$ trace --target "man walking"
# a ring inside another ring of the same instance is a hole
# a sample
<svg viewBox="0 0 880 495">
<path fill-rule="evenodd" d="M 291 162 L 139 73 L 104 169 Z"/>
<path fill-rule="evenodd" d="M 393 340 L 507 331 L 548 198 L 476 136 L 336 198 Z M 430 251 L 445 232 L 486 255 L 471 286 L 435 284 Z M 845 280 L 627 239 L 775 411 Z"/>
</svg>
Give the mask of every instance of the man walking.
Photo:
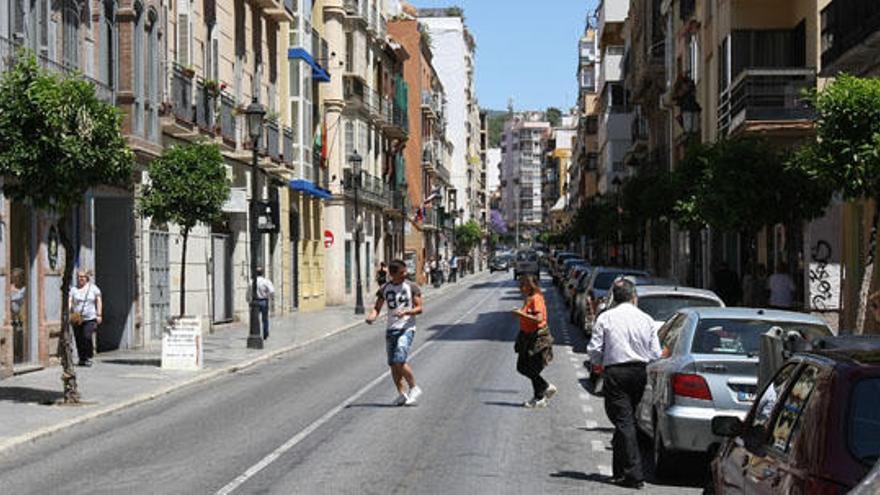
<svg viewBox="0 0 880 495">
<path fill-rule="evenodd" d="M 269 333 L 269 299 L 274 296 L 275 290 L 271 281 L 264 276 L 264 271 L 262 267 L 257 267 L 256 271 L 257 275 L 256 284 L 256 302 L 260 311 L 262 326 L 264 340 L 268 339 Z"/>
<path fill-rule="evenodd" d="M 450 259 L 449 263 L 450 273 L 450 277 L 449 282 L 457 282 L 458 268 L 458 260 L 457 255 L 453 254 Z"/>
<path fill-rule="evenodd" d="M 637 299 L 635 286 L 630 280 L 620 279 L 613 283 L 612 291 L 615 307 L 604 312 L 596 319 L 588 349 L 593 366 L 599 365 L 604 368 L 604 378 L 605 410 L 615 429 L 612 440 L 613 456 L 613 473 L 612 482 L 631 488 L 643 488 L 644 481 L 635 422 L 635 410 L 643 395 L 647 379 L 645 367 L 647 363 L 660 357 L 661 353 L 660 346 L 652 318 L 636 307 Z"/>
<path fill-rule="evenodd" d="M 376 304 L 365 320 L 370 325 L 378 318 L 383 306 L 387 303 L 388 309 L 387 317 L 386 342 L 387 362 L 390 367 L 392 379 L 399 393 L 393 404 L 399 406 L 415 404 L 422 392 L 417 385 L 412 369 L 408 363 L 409 354 L 414 340 L 416 325 L 415 316 L 422 313 L 422 294 L 418 285 L 407 280 L 406 265 L 402 260 L 394 260 L 389 265 L 390 281 L 378 289 Z"/>
</svg>

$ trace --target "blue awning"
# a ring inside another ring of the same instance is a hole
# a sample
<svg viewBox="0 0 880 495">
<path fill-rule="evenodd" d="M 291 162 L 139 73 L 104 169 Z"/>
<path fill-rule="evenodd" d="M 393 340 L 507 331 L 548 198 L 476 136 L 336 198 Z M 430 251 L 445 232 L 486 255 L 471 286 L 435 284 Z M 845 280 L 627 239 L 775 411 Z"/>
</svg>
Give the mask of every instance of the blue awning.
<svg viewBox="0 0 880 495">
<path fill-rule="evenodd" d="M 331 80 L 329 74 L 321 65 L 316 62 L 311 54 L 306 50 L 302 48 L 288 48 L 288 60 L 300 59 L 307 63 L 313 70 L 313 80 L 320 82 L 328 82 Z"/>
<path fill-rule="evenodd" d="M 289 186 L 295 191 L 302 192 L 321 199 L 328 199 L 332 197 L 332 194 L 328 191 L 315 185 L 313 182 L 301 179 L 294 179 L 289 182 Z"/>
</svg>

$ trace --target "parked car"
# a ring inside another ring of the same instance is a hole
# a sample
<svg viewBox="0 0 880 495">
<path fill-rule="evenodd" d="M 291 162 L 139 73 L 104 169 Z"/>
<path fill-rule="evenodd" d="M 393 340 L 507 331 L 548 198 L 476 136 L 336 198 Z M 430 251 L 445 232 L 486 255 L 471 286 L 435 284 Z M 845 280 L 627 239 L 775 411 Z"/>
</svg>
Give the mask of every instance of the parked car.
<svg viewBox="0 0 880 495">
<path fill-rule="evenodd" d="M 590 278 L 583 286 L 578 288 L 575 300 L 575 313 L 576 317 L 575 324 L 581 324 L 587 335 L 591 335 L 593 322 L 600 311 L 599 305 L 608 293 L 614 280 L 621 276 L 638 276 L 645 277 L 649 275 L 647 271 L 623 268 L 607 267 L 594 267 L 591 271 Z"/>
<path fill-rule="evenodd" d="M 540 279 L 540 267 L 538 263 L 538 257 L 536 252 L 531 250 L 522 250 L 517 252 L 513 263 L 514 275 L 514 280 L 518 280 L 521 275 L 531 274 Z"/>
<path fill-rule="evenodd" d="M 566 260 L 571 259 L 580 258 L 577 254 L 569 252 L 562 252 L 556 254 L 552 259 L 550 272 L 554 285 L 559 283 L 560 272 L 563 264 Z"/>
<path fill-rule="evenodd" d="M 711 453 L 723 439 L 712 433 L 711 418 L 720 415 L 731 415 L 744 418 L 755 397 L 758 375 L 758 357 L 761 335 L 774 326 L 786 332 L 796 331 L 808 341 L 831 335 L 831 330 L 820 317 L 796 312 L 747 308 L 700 307 L 680 309 L 658 331 L 663 356 L 647 366 L 648 381 L 642 400 L 637 408 L 636 419 L 639 429 L 653 439 L 656 474 L 661 477 L 668 472 L 677 452 Z"/>
<path fill-rule="evenodd" d="M 563 298 L 566 304 L 572 304 L 575 293 L 575 289 L 581 278 L 589 274 L 589 266 L 585 264 L 572 265 L 573 266 L 568 275 L 564 284 L 562 284 L 561 290 L 563 294 Z"/>
<path fill-rule="evenodd" d="M 489 269 L 491 274 L 497 271 L 501 271 L 508 272 L 510 268 L 510 262 L 509 257 L 500 255 L 494 257 L 489 263 Z"/>
<path fill-rule="evenodd" d="M 880 456 L 880 339 L 873 337 L 855 339 L 848 337 L 830 349 L 815 349 L 790 357 L 764 389 L 744 420 L 737 415 L 720 415 L 712 420 L 713 434 L 729 438 L 712 463 L 713 483 L 717 494 L 759 494 L 782 493 L 819 494 L 844 494 L 850 489 L 859 494 L 876 494 L 880 488 L 880 468 L 870 472 Z"/>
<path fill-rule="evenodd" d="M 582 266 L 587 265 L 586 261 L 580 258 L 574 257 L 576 258 L 567 258 L 558 266 L 557 271 L 556 280 L 558 284 L 561 288 L 566 281 L 569 273 L 574 266 Z"/>
<path fill-rule="evenodd" d="M 673 315 L 679 310 L 690 307 L 725 307 L 724 302 L 717 294 L 710 290 L 672 285 L 643 285 L 637 287 L 638 307 L 653 318 L 658 329 Z"/>
</svg>

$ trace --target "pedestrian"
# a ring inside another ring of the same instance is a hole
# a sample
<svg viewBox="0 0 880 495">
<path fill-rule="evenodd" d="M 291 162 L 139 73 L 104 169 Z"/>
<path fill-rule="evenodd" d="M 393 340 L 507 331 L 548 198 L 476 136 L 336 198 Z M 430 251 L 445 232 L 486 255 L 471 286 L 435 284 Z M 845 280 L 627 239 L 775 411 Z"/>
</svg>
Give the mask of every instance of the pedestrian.
<svg viewBox="0 0 880 495">
<path fill-rule="evenodd" d="M 449 280 L 448 276 L 449 270 L 449 264 L 447 260 L 441 255 L 439 265 L 440 265 L 441 279 L 441 283 L 445 283 Z"/>
<path fill-rule="evenodd" d="M 450 282 L 456 282 L 458 273 L 458 258 L 454 253 L 450 259 L 449 263 L 450 277 Z"/>
<path fill-rule="evenodd" d="M 79 366 L 92 367 L 94 354 L 93 335 L 97 328 L 103 321 L 103 308 L 102 295 L 99 287 L 92 282 L 89 271 L 79 269 L 77 273 L 76 287 L 71 289 L 68 303 L 70 310 L 69 319 L 74 331 Z"/>
<path fill-rule="evenodd" d="M 261 319 L 263 335 L 264 340 L 268 339 L 269 335 L 269 299 L 273 297 L 275 293 L 275 288 L 271 281 L 264 276 L 264 271 L 262 267 L 257 267 L 256 271 L 257 275 L 256 282 L 256 302 L 259 308 Z"/>
<path fill-rule="evenodd" d="M 435 288 L 440 287 L 441 283 L 440 264 L 437 256 L 433 256 L 431 262 L 431 280 L 432 284 Z"/>
<path fill-rule="evenodd" d="M 386 262 L 382 261 L 379 263 L 379 267 L 377 271 L 376 276 L 377 285 L 380 287 L 386 283 L 387 281 L 388 270 L 387 269 Z"/>
<path fill-rule="evenodd" d="M 653 319 L 637 307 L 636 287 L 631 281 L 624 278 L 615 281 L 612 287 L 612 296 L 616 305 L 598 316 L 587 348 L 592 366 L 603 368 L 605 412 L 614 426 L 612 442 L 613 454 L 612 482 L 626 487 L 639 488 L 645 486 L 635 421 L 635 411 L 642 398 L 647 381 L 646 364 L 660 357 L 661 350 Z"/>
<path fill-rule="evenodd" d="M 715 292 L 718 294 L 727 306 L 733 306 L 738 304 L 740 300 L 742 291 L 740 285 L 739 278 L 736 273 L 732 270 L 726 262 L 721 262 L 713 275 Z"/>
<path fill-rule="evenodd" d="M 769 307 L 779 309 L 791 309 L 794 305 L 794 296 L 796 289 L 795 283 L 792 278 L 788 273 L 788 268 L 786 262 L 781 262 L 777 265 L 775 273 L 770 276 L 767 281 L 767 288 L 769 291 Z"/>
<path fill-rule="evenodd" d="M 527 408 L 537 408 L 546 407 L 549 401 L 557 392 L 556 386 L 547 382 L 541 375 L 544 368 L 552 361 L 553 355 L 552 351 L 553 339 L 547 324 L 548 318 L 545 300 L 536 279 L 532 274 L 520 276 L 519 283 L 520 292 L 525 299 L 522 307 L 515 308 L 511 311 L 519 318 L 519 331 L 514 348 L 517 355 L 517 371 L 531 381 L 533 389 L 533 396 L 522 405 Z"/>
<path fill-rule="evenodd" d="M 390 280 L 377 291 L 375 305 L 366 319 L 366 323 L 371 324 L 378 318 L 384 305 L 388 305 L 386 332 L 386 344 L 387 362 L 391 371 L 391 376 L 399 395 L 392 403 L 397 406 L 414 405 L 423 392 L 417 384 L 413 371 L 408 362 L 416 330 L 416 316 L 423 312 L 422 294 L 418 285 L 407 280 L 406 264 L 400 260 L 392 260 L 389 265 Z"/>
</svg>

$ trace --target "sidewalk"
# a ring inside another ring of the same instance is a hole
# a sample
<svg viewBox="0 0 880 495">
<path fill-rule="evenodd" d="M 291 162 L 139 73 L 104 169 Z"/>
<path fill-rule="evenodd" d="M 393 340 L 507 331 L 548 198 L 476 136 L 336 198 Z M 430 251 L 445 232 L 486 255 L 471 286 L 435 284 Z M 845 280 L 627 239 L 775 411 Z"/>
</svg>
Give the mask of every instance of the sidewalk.
<svg viewBox="0 0 880 495">
<path fill-rule="evenodd" d="M 352 306 L 337 306 L 314 312 L 298 313 L 273 319 L 269 337 L 263 350 L 247 350 L 247 322 L 225 325 L 204 336 L 204 368 L 198 371 L 173 371 L 160 369 L 160 350 L 127 350 L 99 354 L 93 368 L 77 368 L 77 376 L 84 404 L 79 406 L 51 405 L 62 397 L 61 369 L 57 366 L 0 381 L 0 453 L 13 447 L 62 430 L 74 425 L 148 401 L 188 386 L 205 381 L 252 366 L 350 329 L 363 322 L 363 317 L 354 315 Z M 446 284 L 439 288 L 424 287 L 426 301 L 452 290 L 485 280 L 488 271 L 465 277 L 458 284 Z M 364 299 L 369 309 L 374 297 L 368 296 Z"/>
</svg>

